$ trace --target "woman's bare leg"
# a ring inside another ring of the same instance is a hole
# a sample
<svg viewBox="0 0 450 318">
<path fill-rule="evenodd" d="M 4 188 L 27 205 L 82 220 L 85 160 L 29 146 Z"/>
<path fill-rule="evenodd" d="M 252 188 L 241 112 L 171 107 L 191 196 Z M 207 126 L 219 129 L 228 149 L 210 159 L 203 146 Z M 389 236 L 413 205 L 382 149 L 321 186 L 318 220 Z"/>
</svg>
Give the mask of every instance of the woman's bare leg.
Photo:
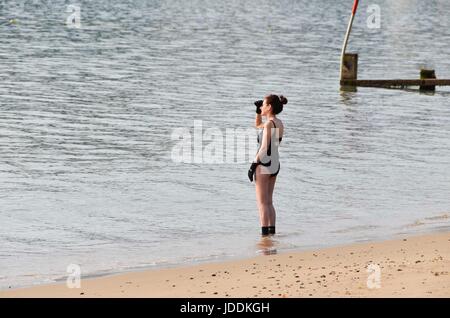
<svg viewBox="0 0 450 318">
<path fill-rule="evenodd" d="M 259 165 L 256 170 L 256 181 L 255 179 L 256 186 L 256 196 L 260 217 L 260 221 L 261 227 L 266 227 L 270 226 L 270 217 L 272 212 L 271 203 L 271 198 L 269 190 L 270 178 L 270 174 L 265 174 L 261 173 L 261 168 Z"/>
<path fill-rule="evenodd" d="M 273 205 L 273 194 L 276 180 L 277 176 L 273 176 L 275 177 L 270 177 L 269 182 L 269 190 L 268 188 L 269 194 L 270 213 L 269 222 L 269 226 L 275 226 L 276 220 L 276 214 L 275 209 Z"/>
</svg>

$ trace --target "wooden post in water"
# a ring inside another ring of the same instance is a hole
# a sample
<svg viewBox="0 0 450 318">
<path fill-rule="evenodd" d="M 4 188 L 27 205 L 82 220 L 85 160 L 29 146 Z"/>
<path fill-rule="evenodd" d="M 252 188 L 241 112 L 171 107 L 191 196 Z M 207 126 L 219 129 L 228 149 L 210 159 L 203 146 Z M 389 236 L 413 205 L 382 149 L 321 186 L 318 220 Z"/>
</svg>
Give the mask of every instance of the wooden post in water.
<svg viewBox="0 0 450 318">
<path fill-rule="evenodd" d="M 358 58 L 358 54 L 345 53 L 343 59 L 341 69 L 341 74 L 340 84 L 341 82 L 340 91 L 355 92 L 357 91 L 356 85 L 344 85 L 344 81 L 357 81 Z"/>
<path fill-rule="evenodd" d="M 421 80 L 426 79 L 436 79 L 435 70 L 421 69 L 420 72 L 420 78 Z M 435 91 L 435 86 L 433 85 L 421 85 L 420 88 L 421 91 Z"/>
<path fill-rule="evenodd" d="M 345 58 L 346 50 L 354 19 L 357 9 L 359 1 L 360 0 L 354 0 L 353 9 L 352 7 L 352 12 L 348 25 L 341 52 L 341 56 L 340 75 L 340 80 L 344 79 L 343 78 L 344 58 Z"/>
<path fill-rule="evenodd" d="M 420 91 L 435 91 L 435 86 L 450 86 L 450 79 L 436 79 L 435 71 L 431 70 L 421 69 L 420 74 L 420 79 L 411 79 L 375 80 L 357 80 L 358 62 L 358 54 L 345 53 L 352 27 L 353 22 L 358 6 L 359 0 L 354 0 L 351 16 L 348 25 L 341 52 L 340 75 L 340 80 L 341 90 L 348 91 L 356 91 L 356 86 L 389 88 L 405 88 L 411 86 L 420 86 Z"/>
<path fill-rule="evenodd" d="M 450 86 L 450 79 L 437 79 L 434 70 L 420 69 L 420 79 L 403 79 L 381 80 L 377 79 L 371 80 L 357 80 L 358 58 L 358 54 L 349 54 L 345 53 L 343 60 L 343 63 L 341 69 L 341 81 L 340 79 L 341 90 L 348 91 L 356 91 L 356 87 L 369 87 L 392 88 L 406 88 L 412 86 L 419 86 L 421 91 L 435 92 L 435 86 Z"/>
<path fill-rule="evenodd" d="M 352 53 L 345 53 L 344 55 L 342 71 L 341 78 L 341 80 L 357 80 L 358 60 L 358 54 Z"/>
</svg>

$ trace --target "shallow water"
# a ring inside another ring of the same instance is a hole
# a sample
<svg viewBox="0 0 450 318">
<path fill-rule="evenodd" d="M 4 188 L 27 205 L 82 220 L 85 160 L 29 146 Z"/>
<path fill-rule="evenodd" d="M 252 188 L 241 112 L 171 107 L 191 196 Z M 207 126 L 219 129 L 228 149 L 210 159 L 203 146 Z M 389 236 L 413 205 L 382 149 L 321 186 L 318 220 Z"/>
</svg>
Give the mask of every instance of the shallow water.
<svg viewBox="0 0 450 318">
<path fill-rule="evenodd" d="M 351 1 L 190 1 L 80 1 L 81 29 L 68 28 L 65 1 L 0 1 L 0 119 L 0 289 L 47 282 L 66 277 L 68 264 L 80 264 L 83 276 L 135 269 L 256 255 L 263 250 L 301 249 L 392 237 L 401 234 L 450 229 L 450 88 L 438 88 L 436 94 L 424 94 L 414 91 L 361 88 L 356 92 L 340 92 L 338 84 L 340 50 L 351 7 Z M 227 128 L 251 128 L 254 118 L 253 101 L 271 92 L 286 95 L 289 101 L 280 117 L 286 126 L 280 150 L 282 164 L 274 195 L 278 233 L 269 247 L 260 242 L 254 187 L 246 178 L 248 163 L 175 163 L 170 155 L 176 143 L 170 136 L 176 128 L 194 129 L 194 120 L 202 121 L 203 129 L 217 128 L 225 134 Z M 370 1 L 381 7 L 381 29 L 367 29 L 368 4 L 361 3 L 347 50 L 359 53 L 359 78 L 417 78 L 421 67 L 435 68 L 438 78 L 449 78 L 450 1 Z"/>
</svg>

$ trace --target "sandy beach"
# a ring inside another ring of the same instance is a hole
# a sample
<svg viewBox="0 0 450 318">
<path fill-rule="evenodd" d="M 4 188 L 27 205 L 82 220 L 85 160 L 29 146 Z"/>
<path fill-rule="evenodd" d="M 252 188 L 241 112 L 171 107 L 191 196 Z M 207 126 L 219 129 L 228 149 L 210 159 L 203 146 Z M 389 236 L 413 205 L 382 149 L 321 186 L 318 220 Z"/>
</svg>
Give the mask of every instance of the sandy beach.
<svg viewBox="0 0 450 318">
<path fill-rule="evenodd" d="M 450 297 L 450 233 L 437 233 L 379 242 L 361 243 L 318 250 L 272 255 L 265 255 L 243 260 L 204 264 L 180 268 L 135 272 L 81 280 L 81 288 L 67 288 L 65 283 L 2 291 L 0 297 Z"/>
</svg>

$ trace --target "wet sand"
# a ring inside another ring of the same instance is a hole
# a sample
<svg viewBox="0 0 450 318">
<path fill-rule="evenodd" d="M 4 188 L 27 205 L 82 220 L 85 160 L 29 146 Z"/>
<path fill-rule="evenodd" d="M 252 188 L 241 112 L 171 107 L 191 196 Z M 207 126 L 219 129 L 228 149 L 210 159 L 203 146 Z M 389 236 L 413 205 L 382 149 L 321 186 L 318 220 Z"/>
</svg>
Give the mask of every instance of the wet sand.
<svg viewBox="0 0 450 318">
<path fill-rule="evenodd" d="M 243 260 L 204 264 L 180 268 L 135 272 L 81 280 L 81 288 L 70 289 L 63 283 L 12 290 L 0 291 L 0 297 L 450 297 L 450 232 L 408 237 L 389 241 L 354 244 L 312 251 L 265 255 Z M 270 237 L 261 243 L 270 246 Z"/>
</svg>

